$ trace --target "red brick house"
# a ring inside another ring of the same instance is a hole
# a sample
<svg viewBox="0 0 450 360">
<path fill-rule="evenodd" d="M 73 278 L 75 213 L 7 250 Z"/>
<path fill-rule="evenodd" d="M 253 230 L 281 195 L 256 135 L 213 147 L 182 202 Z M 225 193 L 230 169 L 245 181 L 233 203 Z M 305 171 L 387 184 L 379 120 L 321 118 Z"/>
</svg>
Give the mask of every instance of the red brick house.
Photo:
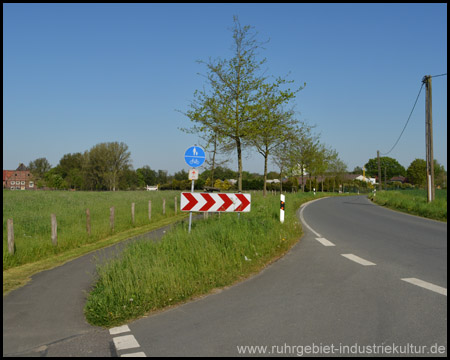
<svg viewBox="0 0 450 360">
<path fill-rule="evenodd" d="M 3 170 L 3 188 L 5 189 L 18 190 L 16 189 L 24 190 L 35 189 L 35 184 L 33 176 L 29 170 L 22 162 L 16 170 Z"/>
</svg>

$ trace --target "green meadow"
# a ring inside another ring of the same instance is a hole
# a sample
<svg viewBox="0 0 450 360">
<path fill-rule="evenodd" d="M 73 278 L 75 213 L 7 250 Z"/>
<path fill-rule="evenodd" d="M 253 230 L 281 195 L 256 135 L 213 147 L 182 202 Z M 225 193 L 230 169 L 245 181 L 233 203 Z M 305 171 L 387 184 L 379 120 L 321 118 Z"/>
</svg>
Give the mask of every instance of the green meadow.
<svg viewBox="0 0 450 360">
<path fill-rule="evenodd" d="M 17 191 L 3 190 L 3 270 L 9 270 L 29 264 L 47 260 L 50 264 L 52 260 L 70 253 L 70 257 L 76 257 L 100 247 L 106 246 L 124 239 L 128 236 L 145 232 L 185 217 L 188 215 L 179 211 L 179 202 L 180 192 L 176 191 L 154 192 L 105 192 L 31 191 Z M 7 239 L 7 222 L 9 218 L 13 219 L 15 251 L 13 255 L 9 253 Z M 55 214 L 57 222 L 57 246 L 52 245 L 51 232 L 51 214 Z M 110 207 L 115 207 L 114 232 L 110 226 Z M 87 233 L 87 223 L 86 209 L 89 209 L 91 234 Z M 131 203 L 135 203 L 135 219 L 132 223 Z M 151 220 L 149 220 L 149 199 L 151 203 Z M 177 197 L 177 214 L 175 217 L 175 197 Z M 165 198 L 165 214 L 163 214 L 163 202 Z"/>
<path fill-rule="evenodd" d="M 435 189 L 435 200 L 429 203 L 427 201 L 427 194 L 426 190 L 420 189 L 415 190 L 382 191 L 377 191 L 375 197 L 372 193 L 369 198 L 378 205 L 385 206 L 392 209 L 423 217 L 441 221 L 447 221 L 447 190 Z"/>
</svg>

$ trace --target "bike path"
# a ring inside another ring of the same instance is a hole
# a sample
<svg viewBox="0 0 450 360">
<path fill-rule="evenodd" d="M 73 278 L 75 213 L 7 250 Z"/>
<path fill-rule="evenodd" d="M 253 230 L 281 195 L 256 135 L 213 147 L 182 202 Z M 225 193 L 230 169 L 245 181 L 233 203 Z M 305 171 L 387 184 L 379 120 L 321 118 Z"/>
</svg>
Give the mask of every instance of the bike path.
<svg viewBox="0 0 450 360">
<path fill-rule="evenodd" d="M 103 261 L 119 253 L 124 246 L 132 241 L 143 240 L 158 241 L 173 224 L 132 238 L 106 248 L 100 249 L 52 269 L 41 272 L 32 276 L 30 282 L 24 286 L 11 292 L 3 297 L 3 356 L 115 356 L 115 349 L 111 341 L 111 337 L 107 329 L 90 325 L 85 319 L 83 311 L 87 296 L 94 283 L 96 270 L 96 266 Z"/>
</svg>

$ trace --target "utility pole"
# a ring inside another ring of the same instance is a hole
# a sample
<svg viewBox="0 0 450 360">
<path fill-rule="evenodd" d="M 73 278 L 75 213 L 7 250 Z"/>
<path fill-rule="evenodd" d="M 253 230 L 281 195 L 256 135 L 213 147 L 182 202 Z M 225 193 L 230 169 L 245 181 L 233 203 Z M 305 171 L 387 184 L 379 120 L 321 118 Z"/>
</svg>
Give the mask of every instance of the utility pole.
<svg viewBox="0 0 450 360">
<path fill-rule="evenodd" d="M 387 180 L 386 169 L 386 165 L 384 168 L 384 185 L 386 191 L 387 189 Z"/>
<path fill-rule="evenodd" d="M 427 189 L 427 202 L 431 202 L 435 199 L 434 178 L 434 169 L 433 146 L 432 117 L 432 87 L 431 76 L 427 75 L 429 76 L 424 76 L 422 81 L 426 86 L 426 167 Z"/>
<path fill-rule="evenodd" d="M 377 150 L 378 167 L 378 190 L 381 191 L 382 189 L 382 183 L 381 172 L 380 157 L 379 150 Z"/>
</svg>

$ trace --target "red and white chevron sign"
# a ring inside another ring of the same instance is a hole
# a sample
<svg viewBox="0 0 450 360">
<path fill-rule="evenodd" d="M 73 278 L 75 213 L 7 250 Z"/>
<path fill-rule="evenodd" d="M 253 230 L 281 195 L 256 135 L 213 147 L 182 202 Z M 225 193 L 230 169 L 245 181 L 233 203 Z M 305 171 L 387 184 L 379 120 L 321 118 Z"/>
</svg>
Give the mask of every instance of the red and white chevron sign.
<svg viewBox="0 0 450 360">
<path fill-rule="evenodd" d="M 181 193 L 180 207 L 181 211 L 211 212 L 250 212 L 251 204 L 251 194 L 231 194 L 221 193 L 217 194 L 213 193 Z"/>
</svg>

